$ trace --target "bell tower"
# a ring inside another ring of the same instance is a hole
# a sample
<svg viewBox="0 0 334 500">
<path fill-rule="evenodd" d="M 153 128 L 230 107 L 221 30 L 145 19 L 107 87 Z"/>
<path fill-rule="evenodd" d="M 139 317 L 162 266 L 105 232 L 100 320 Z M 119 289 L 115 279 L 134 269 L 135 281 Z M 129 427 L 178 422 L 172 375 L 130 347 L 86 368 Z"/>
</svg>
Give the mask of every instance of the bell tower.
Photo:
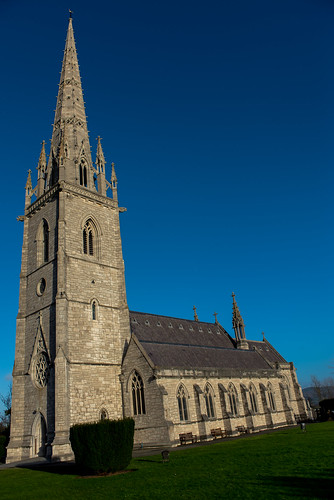
<svg viewBox="0 0 334 500">
<path fill-rule="evenodd" d="M 106 163 L 100 138 L 98 138 L 96 161 L 93 165 L 72 23 L 70 17 L 68 28 L 48 161 L 43 141 L 37 169 L 37 186 L 33 188 L 31 171 L 26 184 L 25 213 L 18 219 L 24 222 L 19 307 L 17 321 L 15 362 L 13 372 L 13 392 L 11 434 L 7 454 L 7 462 L 45 455 L 53 459 L 70 456 L 69 427 L 75 423 L 95 421 L 101 417 L 118 418 L 123 416 L 120 375 L 122 359 L 130 337 L 129 314 L 127 304 L 119 220 L 119 213 L 126 210 L 118 206 L 117 179 L 113 163 L 110 183 L 106 179 L 105 169 Z"/>
</svg>

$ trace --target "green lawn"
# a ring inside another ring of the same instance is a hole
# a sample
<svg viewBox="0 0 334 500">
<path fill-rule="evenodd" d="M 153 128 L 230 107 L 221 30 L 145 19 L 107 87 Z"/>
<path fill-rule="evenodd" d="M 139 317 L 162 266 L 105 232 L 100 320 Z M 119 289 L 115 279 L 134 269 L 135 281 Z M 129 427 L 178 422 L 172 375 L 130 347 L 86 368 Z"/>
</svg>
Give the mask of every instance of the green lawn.
<svg viewBox="0 0 334 500">
<path fill-rule="evenodd" d="M 215 443 L 211 445 L 174 451 L 170 455 L 170 462 L 165 464 L 161 463 L 161 456 L 156 456 L 133 459 L 129 467 L 132 471 L 126 474 L 97 478 L 84 478 L 72 473 L 63 474 L 39 470 L 17 469 L 0 470 L 0 499 L 84 499 L 88 498 L 125 499 L 231 499 L 240 498 L 244 499 L 307 498 L 334 498 L 334 422 L 325 423 L 308 425 L 305 434 L 298 428 L 278 431 L 268 434 L 247 436 L 241 439 Z"/>
</svg>

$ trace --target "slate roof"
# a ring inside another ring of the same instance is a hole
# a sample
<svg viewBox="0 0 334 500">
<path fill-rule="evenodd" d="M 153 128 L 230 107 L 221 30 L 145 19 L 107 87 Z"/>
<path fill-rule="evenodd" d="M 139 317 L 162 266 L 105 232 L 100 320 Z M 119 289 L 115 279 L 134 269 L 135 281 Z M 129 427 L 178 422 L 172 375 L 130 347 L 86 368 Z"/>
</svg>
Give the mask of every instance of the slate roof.
<svg viewBox="0 0 334 500">
<path fill-rule="evenodd" d="M 284 362 L 283 358 L 278 359 L 276 351 L 266 350 L 267 346 L 265 342 L 250 342 L 250 350 L 237 349 L 234 339 L 226 332 L 222 326 L 214 323 L 201 322 L 145 313 L 130 311 L 130 320 L 131 330 L 136 336 L 155 366 L 165 368 L 201 368 L 251 371 L 256 370 L 266 370 L 271 369 L 270 363 L 277 361 Z M 263 353 L 258 349 L 263 345 Z M 254 343 L 256 350 L 252 347 Z"/>
</svg>

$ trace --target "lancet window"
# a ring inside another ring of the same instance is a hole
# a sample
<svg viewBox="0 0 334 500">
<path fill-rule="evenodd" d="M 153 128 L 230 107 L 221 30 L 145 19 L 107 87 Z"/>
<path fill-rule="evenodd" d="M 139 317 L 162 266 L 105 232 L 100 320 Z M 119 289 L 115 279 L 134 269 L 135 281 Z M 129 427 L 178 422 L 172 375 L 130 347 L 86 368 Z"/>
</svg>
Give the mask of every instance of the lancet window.
<svg viewBox="0 0 334 500">
<path fill-rule="evenodd" d="M 251 406 L 251 410 L 253 413 L 257 413 L 258 412 L 258 408 L 256 391 L 255 387 L 252 385 L 251 384 L 249 391 L 250 402 Z"/>
<path fill-rule="evenodd" d="M 84 160 L 82 159 L 80 164 L 79 167 L 79 177 L 80 185 L 87 187 L 87 166 Z"/>
<path fill-rule="evenodd" d="M 94 245 L 95 233 L 93 224 L 91 220 L 88 220 L 85 224 L 83 231 L 83 253 L 89 255 L 94 255 Z"/>
<path fill-rule="evenodd" d="M 49 226 L 47 220 L 43 219 L 40 224 L 37 233 L 36 242 L 37 240 L 37 264 L 40 265 L 49 261 Z"/>
<path fill-rule="evenodd" d="M 210 418 L 214 418 L 215 416 L 214 406 L 213 401 L 213 391 L 210 385 L 208 383 L 205 388 L 204 395 L 206 405 L 207 415 Z"/>
<path fill-rule="evenodd" d="M 178 389 L 177 396 L 178 405 L 180 421 L 187 421 L 188 419 L 187 397 L 187 395 L 185 389 L 183 385 L 180 385 Z"/>
<path fill-rule="evenodd" d="M 232 416 L 236 416 L 238 414 L 237 399 L 237 395 L 235 387 L 231 384 L 229 387 L 228 394 L 230 409 Z"/>
<path fill-rule="evenodd" d="M 94 300 L 91 305 L 92 320 L 96 320 L 97 318 L 97 304 L 95 300 Z"/>
<path fill-rule="evenodd" d="M 142 415 L 146 413 L 145 408 L 144 385 L 141 376 L 135 370 L 132 380 L 131 389 L 132 387 L 132 392 L 133 414 L 135 415 Z"/>
<path fill-rule="evenodd" d="M 267 387 L 267 391 L 269 404 L 270 408 L 272 411 L 276 411 L 276 405 L 271 384 L 269 383 Z"/>
</svg>

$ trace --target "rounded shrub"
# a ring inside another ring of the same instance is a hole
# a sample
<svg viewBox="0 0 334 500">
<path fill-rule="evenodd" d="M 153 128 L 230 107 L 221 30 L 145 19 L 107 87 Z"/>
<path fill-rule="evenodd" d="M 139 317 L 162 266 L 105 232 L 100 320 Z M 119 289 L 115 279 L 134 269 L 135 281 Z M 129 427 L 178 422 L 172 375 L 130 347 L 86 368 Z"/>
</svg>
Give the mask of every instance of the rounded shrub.
<svg viewBox="0 0 334 500">
<path fill-rule="evenodd" d="M 105 472 L 114 472 L 125 469 L 130 463 L 132 456 L 134 429 L 134 421 L 131 417 L 118 420 L 102 420 L 96 423 L 77 424 L 71 427 L 70 432 L 70 438 L 71 444 L 75 457 L 76 464 L 85 470 L 96 473 Z"/>
</svg>

